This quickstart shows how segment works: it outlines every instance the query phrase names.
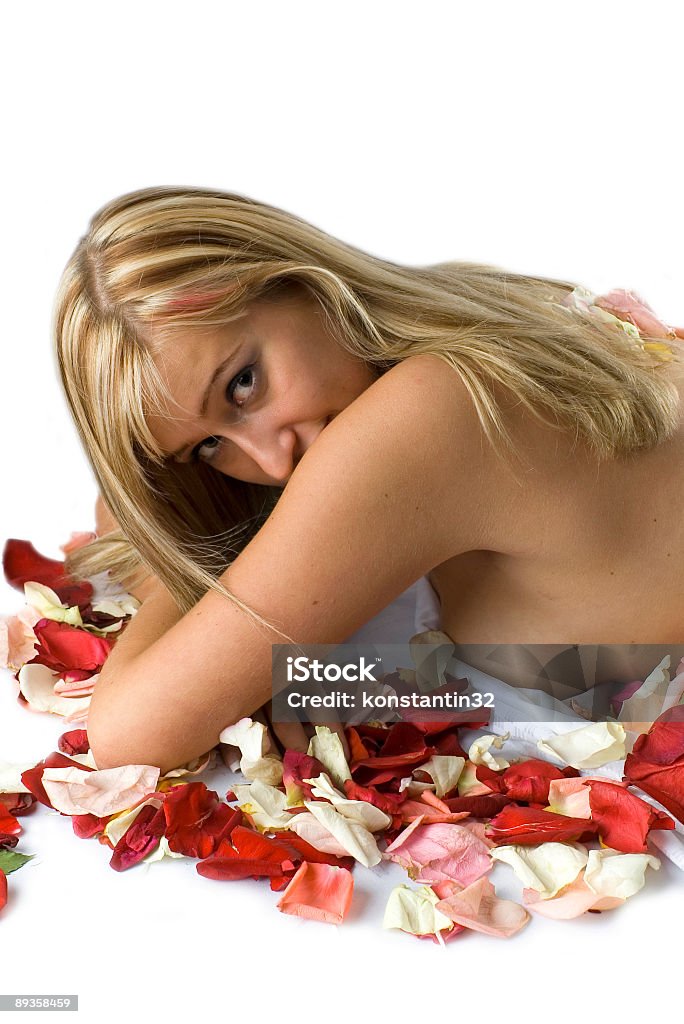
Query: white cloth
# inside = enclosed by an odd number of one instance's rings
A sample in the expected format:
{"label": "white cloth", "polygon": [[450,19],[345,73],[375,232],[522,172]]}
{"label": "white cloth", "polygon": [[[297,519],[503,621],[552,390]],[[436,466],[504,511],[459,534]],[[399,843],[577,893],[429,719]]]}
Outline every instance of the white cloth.
{"label": "white cloth", "polygon": [[[513,686],[453,657],[448,663],[447,672],[457,678],[468,678],[474,690],[494,694],[494,703],[489,725],[484,729],[463,731],[462,739],[465,749],[477,738],[487,733],[510,734],[501,753],[510,760],[543,756],[537,746],[538,740],[586,726],[587,722],[566,704],[550,695]],[[440,602],[427,577],[422,577],[347,642],[407,643],[414,633],[441,629]],[[648,837],[679,869],[684,870],[684,824],[677,822],[674,830],[653,830]],[[624,760],[610,762],[599,769],[581,772],[585,775],[603,775],[611,779],[622,780]],[[641,790],[636,790],[639,796],[654,807],[669,812]]]}

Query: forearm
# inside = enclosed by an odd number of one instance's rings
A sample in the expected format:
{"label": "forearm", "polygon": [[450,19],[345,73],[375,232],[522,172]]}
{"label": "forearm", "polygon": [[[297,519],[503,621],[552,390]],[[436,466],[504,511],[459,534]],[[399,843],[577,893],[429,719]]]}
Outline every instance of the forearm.
{"label": "forearm", "polygon": [[[99,682],[108,677],[114,667],[122,668],[140,653],[145,650],[176,623],[181,616],[169,591],[156,576],[150,574],[143,582],[137,585],[124,581],[123,586],[142,604],[119,638],[102,671]],[[101,496],[97,497],[95,509],[96,532],[99,537],[119,528],[117,521],[111,514]]]}
{"label": "forearm", "polygon": [[146,650],[178,622],[182,615],[170,593],[157,577],[150,577],[137,591],[135,595],[142,603],[113,648],[100,674],[97,686],[101,689],[107,686],[107,680],[114,671],[118,672],[126,667],[140,654]]}

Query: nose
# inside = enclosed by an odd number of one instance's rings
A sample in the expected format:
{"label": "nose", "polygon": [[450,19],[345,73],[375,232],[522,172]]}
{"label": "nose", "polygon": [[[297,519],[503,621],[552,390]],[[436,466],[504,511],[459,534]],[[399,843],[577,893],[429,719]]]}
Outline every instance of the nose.
{"label": "nose", "polygon": [[245,430],[236,441],[246,455],[251,458],[264,474],[270,477],[279,485],[284,485],[290,477],[299,461],[323,430],[328,421],[326,420],[294,426],[290,425],[275,429],[264,426],[260,428],[253,424],[250,429]]}

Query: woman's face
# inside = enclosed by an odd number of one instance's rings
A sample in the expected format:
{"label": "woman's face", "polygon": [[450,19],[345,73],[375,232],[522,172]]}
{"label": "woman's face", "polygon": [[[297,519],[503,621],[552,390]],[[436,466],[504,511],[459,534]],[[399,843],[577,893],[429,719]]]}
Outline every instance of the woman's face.
{"label": "woman's face", "polygon": [[221,473],[247,482],[284,487],[300,458],[332,418],[354,400],[379,376],[376,370],[343,350],[330,332],[318,303],[302,286],[254,302],[240,318],[224,326],[190,329],[164,341],[153,357],[173,396],[168,418],[150,413],[147,424],[168,458],[181,462],[204,460]]}

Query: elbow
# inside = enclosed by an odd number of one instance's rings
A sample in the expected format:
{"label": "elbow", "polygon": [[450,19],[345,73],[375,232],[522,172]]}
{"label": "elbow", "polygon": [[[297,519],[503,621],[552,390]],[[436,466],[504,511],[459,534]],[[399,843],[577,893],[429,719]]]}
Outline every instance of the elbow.
{"label": "elbow", "polygon": [[180,751],[181,743],[178,736],[166,740],[162,732],[154,729],[155,721],[154,716],[148,717],[139,712],[132,716],[129,709],[117,709],[115,704],[102,702],[94,709],[90,708],[86,725],[89,749],[97,770],[111,769],[131,765],[144,765],[159,768],[161,777],[174,769],[181,767],[195,756],[200,756],[195,752]]}
{"label": "elbow", "polygon": [[134,764],[138,765],[142,764],[160,768],[163,773],[169,770],[167,760],[158,758],[158,752],[154,751],[151,743],[141,742],[136,729],[130,721],[124,721],[109,704],[92,708],[92,697],[86,727],[90,752],[97,770],[116,768]]}
{"label": "elbow", "polygon": [[111,769],[131,764],[147,763],[138,760],[134,750],[130,750],[130,743],[121,743],[121,734],[114,729],[111,724],[103,721],[102,716],[89,713],[87,724],[87,733],[90,752],[97,770]]}

